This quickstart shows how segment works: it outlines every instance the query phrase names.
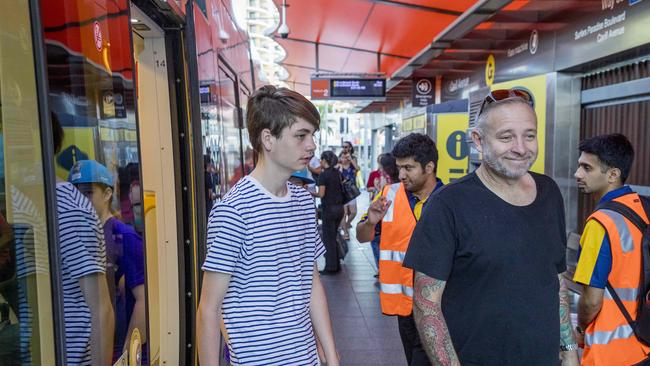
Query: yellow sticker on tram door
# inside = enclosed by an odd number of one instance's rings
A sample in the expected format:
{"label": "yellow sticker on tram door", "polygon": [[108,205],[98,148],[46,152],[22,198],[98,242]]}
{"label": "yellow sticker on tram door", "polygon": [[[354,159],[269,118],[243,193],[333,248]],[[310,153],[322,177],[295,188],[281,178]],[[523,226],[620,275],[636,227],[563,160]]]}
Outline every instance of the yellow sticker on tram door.
{"label": "yellow sticker on tram door", "polygon": [[137,328],[134,328],[130,338],[129,353],[129,361],[128,366],[141,366],[141,354],[142,348],[140,332]]}
{"label": "yellow sticker on tram door", "polygon": [[439,153],[439,158],[437,170],[437,176],[446,184],[450,183],[466,175],[468,166],[468,154],[469,150],[467,142],[467,132],[469,119],[467,113],[455,113],[451,114],[436,114],[436,143]]}

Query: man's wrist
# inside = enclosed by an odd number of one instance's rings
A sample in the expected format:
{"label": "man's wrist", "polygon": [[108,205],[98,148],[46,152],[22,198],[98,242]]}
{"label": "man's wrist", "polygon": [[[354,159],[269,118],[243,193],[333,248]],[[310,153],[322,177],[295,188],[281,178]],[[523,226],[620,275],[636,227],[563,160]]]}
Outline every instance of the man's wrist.
{"label": "man's wrist", "polygon": [[371,219],[369,218],[364,221],[364,224],[368,225],[368,226],[373,228],[375,227],[377,223],[373,223],[369,220]]}
{"label": "man's wrist", "polygon": [[573,343],[565,345],[560,345],[560,351],[565,352],[570,351],[574,351],[578,349],[578,344],[576,343]]}

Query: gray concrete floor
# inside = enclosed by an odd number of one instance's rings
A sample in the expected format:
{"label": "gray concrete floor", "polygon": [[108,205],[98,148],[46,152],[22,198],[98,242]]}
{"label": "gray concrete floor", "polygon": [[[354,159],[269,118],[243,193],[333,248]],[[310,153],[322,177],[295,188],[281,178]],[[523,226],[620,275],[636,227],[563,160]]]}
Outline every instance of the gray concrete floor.
{"label": "gray concrete floor", "polygon": [[[398,331],[396,317],[382,316],[380,308],[378,283],[375,277],[376,269],[369,243],[360,244],[354,236],[354,230],[350,230],[351,238],[349,242],[349,251],[342,265],[342,271],[334,275],[326,275],[321,277],[326,290],[334,331],[335,340],[341,359],[341,365],[350,366],[372,365],[377,366],[398,366],[407,365]],[[366,209],[368,204],[367,193],[363,192],[358,202],[359,210],[355,223]],[[321,257],[319,261],[319,267],[324,268],[324,262]]]}

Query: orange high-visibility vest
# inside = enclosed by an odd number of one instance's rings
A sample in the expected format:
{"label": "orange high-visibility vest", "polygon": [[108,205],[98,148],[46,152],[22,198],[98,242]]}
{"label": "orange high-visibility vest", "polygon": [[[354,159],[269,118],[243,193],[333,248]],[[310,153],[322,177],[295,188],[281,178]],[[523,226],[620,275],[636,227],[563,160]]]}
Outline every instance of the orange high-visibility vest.
{"label": "orange high-visibility vest", "polygon": [[[636,364],[647,358],[650,351],[650,347],[644,345],[637,339],[628,323],[607,289],[605,289],[603,304],[599,313],[585,330],[585,349],[583,355],[582,365],[611,366],[622,365],[626,366]],[[608,279],[633,319],[636,319],[638,290],[641,273],[641,244],[642,234],[639,229],[622,215],[611,210],[601,209],[593,213],[589,218],[597,220],[606,230],[611,245],[612,261],[612,267]],[[614,199],[632,209],[648,223],[648,218],[636,193],[630,193]]]}
{"label": "orange high-visibility vest", "polygon": [[383,196],[392,203],[381,223],[380,251],[379,266],[380,298],[382,313],[388,315],[396,315],[407,316],[412,313],[413,281],[413,270],[401,266],[405,256],[412,233],[416,225],[416,220],[409,204],[408,198],[403,184],[397,183],[383,188]]}

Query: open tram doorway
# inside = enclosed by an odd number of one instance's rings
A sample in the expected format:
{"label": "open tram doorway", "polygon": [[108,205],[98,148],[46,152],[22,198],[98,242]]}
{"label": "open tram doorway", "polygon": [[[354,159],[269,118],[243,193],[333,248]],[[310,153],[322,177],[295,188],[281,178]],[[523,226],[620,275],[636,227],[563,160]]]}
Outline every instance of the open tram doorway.
{"label": "open tram doorway", "polygon": [[168,59],[164,31],[139,8],[132,4],[131,9],[132,37],[137,86],[136,87],[140,142],[142,182],[143,195],[140,199],[146,235],[147,288],[149,323],[149,338],[150,360],[151,365],[178,364],[181,357],[179,348],[183,338],[180,320],[180,305],[179,234],[180,226],[177,213],[177,190],[175,176],[177,167],[174,156],[171,101],[168,69],[172,67],[172,58]]}

